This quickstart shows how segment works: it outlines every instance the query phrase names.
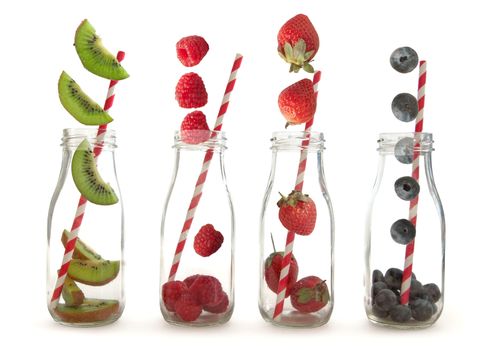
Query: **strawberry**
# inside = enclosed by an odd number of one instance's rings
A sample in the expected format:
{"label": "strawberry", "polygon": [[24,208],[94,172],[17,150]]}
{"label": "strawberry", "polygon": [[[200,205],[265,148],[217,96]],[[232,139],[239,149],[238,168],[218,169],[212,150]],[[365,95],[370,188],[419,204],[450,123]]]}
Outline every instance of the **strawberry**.
{"label": "strawberry", "polygon": [[319,48],[319,37],[313,25],[307,16],[302,14],[298,14],[286,22],[281,28],[277,36],[278,42],[278,50],[279,54],[286,62],[290,63],[290,72],[298,72],[302,68],[309,73],[313,73],[314,71],[313,67],[309,63],[315,56]]}
{"label": "strawberry", "polygon": [[201,107],[207,104],[208,100],[208,95],[204,84],[202,78],[198,74],[191,72],[183,75],[179,80],[176,86],[175,93],[175,98],[178,102],[180,107],[185,108],[196,108]]}
{"label": "strawberry", "polygon": [[308,276],[296,282],[291,290],[291,296],[290,298],[292,306],[299,311],[303,313],[308,313],[315,312],[323,308],[328,302],[330,298],[329,292],[326,283],[316,276]]}
{"label": "strawberry", "polygon": [[309,79],[302,79],[283,90],[280,94],[278,99],[278,103],[280,110],[287,122],[286,126],[305,123],[312,119],[316,110],[317,103],[313,87],[313,82]]}
{"label": "strawberry", "polygon": [[308,235],[312,233],[314,229],[317,215],[315,203],[313,201],[309,196],[304,194],[299,191],[292,191],[288,197],[284,197],[281,193],[282,198],[277,203],[279,209],[279,218],[284,227],[288,230],[296,233],[300,235]]}
{"label": "strawberry", "polygon": [[176,46],[177,56],[180,61],[183,65],[187,67],[191,67],[199,64],[204,57],[207,53],[209,49],[208,45],[204,38],[196,35],[185,37],[177,42]]}
{"label": "strawberry", "polygon": [[188,288],[186,284],[180,281],[172,281],[165,283],[162,287],[162,296],[163,302],[167,310],[171,312],[175,311],[175,306],[176,302],[183,293],[188,292]]}
{"label": "strawberry", "polygon": [[[278,288],[279,278],[282,265],[283,256],[283,252],[273,252],[266,260],[264,264],[264,274],[266,282],[270,290],[277,294]],[[289,297],[291,289],[297,279],[298,273],[298,265],[296,260],[292,254],[291,259],[289,273],[287,287],[285,297]]]}
{"label": "strawberry", "polygon": [[179,297],[175,304],[175,308],[176,314],[180,319],[187,322],[191,322],[196,320],[200,315],[202,311],[202,307],[198,304],[191,294],[190,292],[185,292]]}
{"label": "strawberry", "polygon": [[217,302],[214,304],[208,304],[203,306],[203,310],[208,312],[217,314],[222,313],[223,313],[227,310],[229,303],[229,299],[227,294],[223,291],[221,291],[220,295]]}
{"label": "strawberry", "polygon": [[201,256],[206,257],[214,254],[222,245],[224,238],[220,231],[215,230],[213,225],[207,224],[202,226],[199,231],[196,235],[194,239],[194,251]]}
{"label": "strawberry", "polygon": [[216,304],[220,296],[222,289],[221,282],[220,284],[219,280],[212,276],[203,275],[199,275],[191,285],[189,289],[190,293],[197,303],[201,305]]}
{"label": "strawberry", "polygon": [[210,131],[209,127],[207,123],[206,116],[200,111],[193,111],[185,116],[180,128],[181,136],[182,141],[189,144],[198,144],[204,142],[208,140],[210,136]]}

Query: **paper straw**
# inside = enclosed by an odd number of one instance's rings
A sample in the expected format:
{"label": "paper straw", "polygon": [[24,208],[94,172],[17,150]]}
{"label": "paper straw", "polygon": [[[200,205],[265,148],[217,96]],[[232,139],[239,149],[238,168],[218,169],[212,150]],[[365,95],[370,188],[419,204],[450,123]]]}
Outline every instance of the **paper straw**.
{"label": "paper straw", "polygon": [[[289,276],[290,265],[294,243],[295,233],[294,231],[288,231],[286,241],[281,268],[278,285],[276,304],[273,315],[273,319],[279,318],[282,313],[287,287]],[[313,124],[314,118],[311,119],[311,120],[305,123],[305,139],[302,143],[302,149],[300,153],[300,158],[295,186],[295,190],[301,192],[303,187],[308,152],[307,147],[309,145],[311,128]],[[321,71],[316,71],[313,78],[313,87],[316,99],[318,96],[318,85],[321,75]]]}
{"label": "paper straw", "polygon": [[[409,301],[411,281],[412,277],[413,259],[415,240],[414,238],[410,243],[407,244],[405,254],[405,260],[402,279],[401,292],[401,305],[407,305]],[[420,61],[419,70],[418,95],[418,113],[415,122],[415,133],[421,133],[423,129],[423,116],[425,101],[426,69],[426,61]],[[419,159],[420,153],[419,149],[420,145],[417,134],[415,135],[416,139],[415,140],[412,167],[412,176],[419,184]],[[417,220],[417,215],[419,196],[418,195],[410,201],[409,214],[409,220],[416,228]]]}
{"label": "paper straw", "polygon": [[[206,153],[203,162],[201,171],[196,183],[194,192],[191,200],[176,248],[171,268],[169,274],[168,281],[174,281],[180,262],[182,254],[187,238],[190,229],[193,221],[195,212],[200,201],[204,184],[206,180],[208,171],[214,151],[210,149]],[[235,85],[237,72],[241,65],[243,57],[241,54],[237,54],[235,58],[223,98],[212,134],[211,139],[215,138],[222,127],[224,117],[228,109],[231,92],[232,92]]]}
{"label": "paper straw", "polygon": [[[50,308],[53,309],[57,307],[62,292],[64,283],[73,254],[85,211],[87,200],[84,196],[81,195],[78,204],[70,233],[67,236],[67,241],[65,246],[65,250],[61,266],[58,272],[58,276],[52,296],[50,304]],[[97,133],[96,142],[94,149],[94,157],[96,161],[98,156],[102,153],[104,139],[107,128],[107,123],[99,126]],[[105,101],[104,110],[107,111],[112,107],[114,99],[114,86],[119,82],[111,79],[109,86],[106,99]],[[120,63],[124,58],[126,53],[119,51],[116,58]]]}

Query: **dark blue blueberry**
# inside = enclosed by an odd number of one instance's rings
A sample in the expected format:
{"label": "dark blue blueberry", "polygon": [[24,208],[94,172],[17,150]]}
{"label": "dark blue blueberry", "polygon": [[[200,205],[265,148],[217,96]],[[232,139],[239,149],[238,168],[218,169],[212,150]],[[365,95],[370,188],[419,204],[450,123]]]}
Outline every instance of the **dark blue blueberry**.
{"label": "dark blue blueberry", "polygon": [[418,298],[423,295],[424,291],[422,284],[417,280],[413,279],[411,279],[410,294],[410,298],[414,298],[412,299]]}
{"label": "dark blue blueberry", "polygon": [[372,285],[371,292],[372,298],[374,299],[375,297],[381,290],[388,289],[387,285],[383,282],[376,282]]}
{"label": "dark blue blueberry", "polygon": [[395,117],[401,121],[405,122],[409,122],[414,120],[418,113],[418,103],[415,97],[408,93],[401,93],[396,95],[393,100],[391,106],[392,111]]}
{"label": "dark blue blueberry", "polygon": [[415,69],[418,64],[418,56],[415,50],[409,47],[401,47],[392,52],[390,59],[390,63],[393,68],[397,71],[401,73],[408,73]]}
{"label": "dark blue blueberry", "polygon": [[396,305],[391,308],[391,309],[389,313],[391,318],[394,322],[402,323],[406,322],[410,320],[412,315],[411,309],[408,306],[404,305]]}
{"label": "dark blue blueberry", "polygon": [[372,283],[379,282],[384,282],[384,276],[382,272],[380,270],[376,269],[375,269],[372,274]]}
{"label": "dark blue blueberry", "polygon": [[408,201],[413,199],[418,195],[420,191],[420,187],[417,181],[413,178],[408,176],[404,176],[399,178],[394,184],[394,188],[397,195],[400,199]]}
{"label": "dark blue blueberry", "polygon": [[395,222],[391,227],[391,235],[394,241],[400,244],[404,244],[405,245],[412,241],[415,237],[416,233],[415,227],[409,220],[405,219],[400,219]]}
{"label": "dark blue blueberry", "polygon": [[375,300],[375,305],[379,307],[381,309],[385,311],[390,311],[391,307],[397,304],[397,300],[396,296],[392,290],[388,289],[384,289],[379,292],[376,296],[374,300]]}
{"label": "dark blue blueberry", "polygon": [[396,143],[394,150],[394,154],[397,160],[402,163],[405,164],[411,164],[413,161],[414,143],[414,139],[410,137],[404,137]]}
{"label": "dark blue blueberry", "polygon": [[433,306],[432,302],[429,301],[424,299],[416,299],[410,303],[410,307],[412,312],[412,316],[415,320],[420,321],[426,321],[430,319],[433,314]]}
{"label": "dark blue blueberry", "polygon": [[433,314],[435,314],[438,310],[438,308],[436,304],[434,303],[432,303],[433,310]]}
{"label": "dark blue blueberry", "polygon": [[376,304],[372,305],[372,313],[376,316],[382,318],[386,318],[388,315],[388,311],[386,311],[382,309],[376,305],[374,305]]}
{"label": "dark blue blueberry", "polygon": [[441,297],[441,293],[439,288],[436,284],[432,283],[430,283],[423,286],[424,292],[433,303],[436,303]]}
{"label": "dark blue blueberry", "polygon": [[391,268],[386,271],[385,276],[385,282],[389,288],[395,290],[399,290],[401,287],[403,271],[397,268]]}

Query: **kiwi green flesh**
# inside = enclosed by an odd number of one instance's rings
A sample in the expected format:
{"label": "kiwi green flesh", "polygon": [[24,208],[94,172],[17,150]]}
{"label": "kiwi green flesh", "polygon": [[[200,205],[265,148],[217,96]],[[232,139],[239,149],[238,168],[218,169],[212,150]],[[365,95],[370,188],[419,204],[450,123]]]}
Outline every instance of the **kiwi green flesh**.
{"label": "kiwi green flesh", "polygon": [[74,153],[72,161],[72,176],[75,184],[80,193],[89,201],[95,204],[104,205],[111,205],[118,202],[118,198],[115,192],[111,186],[103,181],[98,171],[92,149],[86,138],[80,144]]}
{"label": "kiwi green flesh", "polygon": [[86,260],[72,259],[68,269],[68,276],[75,281],[88,285],[97,286],[105,285],[115,279],[119,272],[120,268],[120,261],[112,261],[106,260],[95,262]]}
{"label": "kiwi green flesh", "polygon": [[59,318],[64,322],[77,323],[86,323],[104,321],[116,317],[119,311],[119,302],[116,300],[92,299],[85,299],[82,305],[76,306],[71,306],[64,304],[58,304],[54,311]]}
{"label": "kiwi green flesh", "polygon": [[81,23],[76,32],[75,39],[75,47],[78,55],[84,67],[89,71],[101,77],[113,80],[121,80],[127,78],[129,75],[114,56],[104,47],[100,38],[96,33],[94,28],[87,19]]}
{"label": "kiwi green flesh", "polygon": [[[77,259],[95,261],[99,261],[104,260],[103,258],[79,238],[78,238],[76,242],[74,251],[73,258]],[[69,231],[64,229],[61,240],[65,248],[68,240]]]}
{"label": "kiwi green flesh", "polygon": [[58,91],[60,100],[63,106],[76,120],[85,125],[98,125],[110,123],[113,119],[107,112],[102,109],[100,105],[93,101],[67,73],[63,71],[60,76],[58,83]]}
{"label": "kiwi green flesh", "polygon": [[77,306],[82,304],[85,298],[84,294],[74,281],[68,276],[66,276],[63,287],[62,292],[63,299],[64,299],[67,306]]}

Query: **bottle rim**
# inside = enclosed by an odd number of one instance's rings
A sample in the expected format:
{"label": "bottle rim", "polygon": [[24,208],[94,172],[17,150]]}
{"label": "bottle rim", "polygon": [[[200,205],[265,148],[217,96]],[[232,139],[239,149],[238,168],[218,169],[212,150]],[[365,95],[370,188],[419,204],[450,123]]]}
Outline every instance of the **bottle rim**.
{"label": "bottle rim", "polygon": [[279,131],[273,132],[270,140],[272,144],[271,147],[272,150],[296,150],[319,151],[325,149],[324,144],[325,140],[322,132],[314,131],[291,131],[285,130],[283,131]]}
{"label": "bottle rim", "polygon": [[174,143],[173,148],[181,150],[196,150],[200,151],[209,150],[223,150],[227,149],[226,145],[227,141],[226,134],[224,131],[220,131],[188,130],[189,134],[199,139],[206,139],[205,141],[197,143],[191,143],[183,138],[181,131],[175,131],[174,136]]}
{"label": "bottle rim", "polygon": [[99,128],[98,127],[86,128],[69,128],[63,129],[63,136],[61,139],[62,143],[61,144],[62,147],[71,149],[73,148],[77,148],[81,142],[86,138],[92,146],[98,145],[98,146],[103,148],[103,150],[111,150],[117,148],[116,141],[116,134],[115,130],[111,129],[106,129],[103,133],[99,133]]}
{"label": "bottle rim", "polygon": [[381,154],[385,155],[390,154],[395,154],[395,149],[399,142],[402,144],[408,144],[408,148],[411,150],[412,145],[412,152],[418,152],[421,154],[434,152],[433,144],[434,142],[432,133],[417,132],[413,132],[401,133],[393,132],[395,133],[383,133],[379,134],[378,145],[377,151]]}

